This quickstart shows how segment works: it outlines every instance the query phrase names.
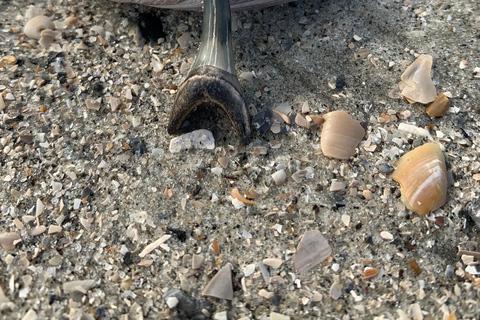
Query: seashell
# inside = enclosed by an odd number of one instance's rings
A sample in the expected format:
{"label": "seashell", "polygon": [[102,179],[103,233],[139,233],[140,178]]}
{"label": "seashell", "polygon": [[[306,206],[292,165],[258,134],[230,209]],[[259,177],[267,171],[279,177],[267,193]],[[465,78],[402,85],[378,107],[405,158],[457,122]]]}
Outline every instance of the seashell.
{"label": "seashell", "polygon": [[444,116],[447,112],[451,105],[451,104],[448,98],[444,93],[440,93],[437,97],[434,102],[429,105],[426,110],[426,113],[431,117],[440,117]]}
{"label": "seashell", "polygon": [[233,290],[231,268],[231,264],[227,263],[210,281],[205,288],[202,293],[203,296],[208,296],[217,298],[221,299],[232,300],[233,298]]}
{"label": "seashell", "polygon": [[282,259],[274,258],[267,258],[262,260],[263,264],[271,267],[277,269],[275,268],[279,268],[282,265],[283,261]]}
{"label": "seashell", "polygon": [[41,16],[36,16],[29,20],[26,24],[24,28],[24,32],[29,38],[37,40],[41,38],[41,33],[43,30],[50,29],[55,29],[55,25],[54,24],[50,18],[46,16],[40,15]]}
{"label": "seashell", "polygon": [[321,149],[325,156],[338,159],[346,159],[352,157],[355,153],[355,149],[365,135],[365,131],[359,122],[353,119],[343,110],[326,113],[323,117],[326,121],[323,125],[321,136]]}
{"label": "seashell", "polygon": [[433,62],[432,56],[422,54],[405,70],[401,77],[400,89],[402,90],[401,94],[408,99],[418,103],[426,104],[434,101],[437,95],[435,86],[431,78],[431,69]]}
{"label": "seashell", "polygon": [[283,170],[279,170],[271,175],[271,176],[275,182],[276,185],[282,185],[285,181],[287,176],[285,170],[281,169]]}
{"label": "seashell", "polygon": [[3,232],[1,233],[0,234],[0,245],[2,245],[3,249],[7,250],[12,249],[16,246],[15,245],[21,238],[20,234],[19,234],[15,232]]}
{"label": "seashell", "polygon": [[332,252],[332,250],[327,241],[322,235],[319,230],[306,231],[297,248],[296,254],[293,259],[294,261],[295,267],[300,273],[304,273],[310,270],[330,256]]}
{"label": "seashell", "polygon": [[[117,2],[130,3],[134,3],[157,7],[170,9],[183,10],[202,10],[202,0],[113,0]],[[238,11],[256,9],[294,1],[297,0],[231,0],[230,3],[232,11]]]}
{"label": "seashell", "polygon": [[235,188],[231,190],[231,196],[236,199],[246,204],[255,204],[255,202],[247,199],[243,196],[240,193],[238,189],[239,188]]}
{"label": "seashell", "polygon": [[39,41],[39,43],[44,49],[48,49],[54,41],[56,37],[57,37],[61,34],[59,31],[55,31],[50,29],[46,29],[41,32],[41,37]]}
{"label": "seashell", "polygon": [[422,271],[415,260],[416,259],[409,259],[407,263],[408,265],[415,274],[415,275],[419,275]]}
{"label": "seashell", "polygon": [[446,202],[447,186],[447,179],[445,161],[443,154],[439,146],[433,143],[428,143],[414,149],[401,157],[397,164],[397,168],[391,175],[392,179],[400,184],[402,196],[402,200],[409,209],[421,214],[426,214],[439,208]]}
{"label": "seashell", "polygon": [[377,268],[368,268],[364,270],[363,280],[369,279],[375,277],[379,274],[379,272]]}

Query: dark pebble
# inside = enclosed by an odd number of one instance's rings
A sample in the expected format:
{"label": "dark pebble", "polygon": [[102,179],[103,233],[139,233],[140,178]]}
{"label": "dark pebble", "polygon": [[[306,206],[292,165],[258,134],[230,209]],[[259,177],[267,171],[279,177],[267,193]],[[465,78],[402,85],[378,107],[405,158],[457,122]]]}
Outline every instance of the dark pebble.
{"label": "dark pebble", "polygon": [[137,139],[132,139],[129,144],[133,153],[138,155],[142,155],[146,153],[146,146],[143,140]]}
{"label": "dark pebble", "polygon": [[174,297],[178,299],[178,303],[176,309],[178,313],[174,319],[189,319],[202,320],[207,319],[201,310],[206,309],[210,314],[212,311],[212,305],[209,301],[205,300],[198,300],[189,296],[182,291],[176,288],[169,288],[163,297],[165,301],[170,297]]}
{"label": "dark pebble", "polygon": [[126,252],[123,258],[123,263],[128,266],[130,266],[133,262],[132,254],[130,252]]}
{"label": "dark pebble", "polygon": [[260,135],[264,135],[270,128],[272,124],[273,117],[273,113],[271,109],[267,107],[268,108],[263,108],[258,114],[253,117],[252,122],[254,126]]}
{"label": "dark pebble", "polygon": [[184,242],[186,241],[187,237],[187,236],[186,232],[182,230],[169,227],[167,227],[166,233],[171,235],[179,240],[179,241]]}
{"label": "dark pebble", "polygon": [[336,88],[339,90],[343,90],[345,87],[346,86],[345,79],[343,76],[339,76],[338,78],[337,76],[336,83]]}
{"label": "dark pebble", "polygon": [[348,293],[349,293],[354,289],[354,285],[353,283],[349,283],[345,288],[345,292]]}
{"label": "dark pebble", "polygon": [[388,174],[394,171],[394,168],[391,166],[385,163],[383,163],[378,166],[379,171],[385,174]]}

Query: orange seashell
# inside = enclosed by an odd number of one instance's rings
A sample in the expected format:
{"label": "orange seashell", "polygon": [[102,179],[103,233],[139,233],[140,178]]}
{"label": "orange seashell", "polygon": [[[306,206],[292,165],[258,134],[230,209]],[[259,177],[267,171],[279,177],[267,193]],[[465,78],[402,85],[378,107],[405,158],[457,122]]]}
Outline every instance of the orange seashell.
{"label": "orange seashell", "polygon": [[325,114],[323,117],[326,121],[323,125],[321,136],[321,149],[325,156],[338,159],[347,159],[351,157],[355,154],[355,149],[365,135],[365,131],[359,122],[351,118],[345,111],[340,110]]}
{"label": "orange seashell", "polygon": [[448,98],[445,94],[441,93],[437,96],[437,97],[434,102],[433,102],[427,107],[426,112],[430,117],[441,117],[445,115],[450,107],[451,104]]}
{"label": "orange seashell", "polygon": [[397,164],[397,168],[391,175],[392,179],[400,184],[402,196],[402,200],[409,209],[421,214],[426,214],[439,208],[446,202],[447,186],[447,181],[445,161],[443,154],[439,146],[433,143],[428,143],[416,148],[401,157]]}
{"label": "orange seashell", "polygon": [[240,193],[238,189],[239,188],[235,188],[231,190],[231,196],[236,199],[246,204],[255,204],[255,202],[247,199],[243,196]]}
{"label": "orange seashell", "polygon": [[372,278],[378,275],[379,273],[378,269],[376,268],[368,268],[370,269],[366,269],[364,272],[363,278],[364,280]]}

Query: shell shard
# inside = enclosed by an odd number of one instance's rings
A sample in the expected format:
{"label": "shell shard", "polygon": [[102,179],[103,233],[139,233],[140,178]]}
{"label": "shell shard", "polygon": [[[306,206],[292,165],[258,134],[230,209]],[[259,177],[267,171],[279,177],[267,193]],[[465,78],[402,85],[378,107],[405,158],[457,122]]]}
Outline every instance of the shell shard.
{"label": "shell shard", "polygon": [[228,262],[210,281],[205,288],[202,293],[203,296],[208,296],[228,300],[233,300],[233,293],[232,276],[231,271],[232,265]]}
{"label": "shell shard", "polygon": [[322,235],[319,230],[310,230],[305,233],[297,248],[297,251],[293,259],[294,261],[295,267],[300,273],[304,273],[310,270],[330,256],[332,252],[332,250],[326,239]]}
{"label": "shell shard", "polygon": [[432,56],[422,54],[405,70],[401,77],[400,89],[402,90],[401,94],[409,100],[425,104],[429,103],[435,100],[437,96],[435,87],[430,75],[433,62]]}
{"label": "shell shard", "polygon": [[323,116],[325,122],[323,125],[321,136],[321,149],[325,156],[338,159],[347,159],[351,157],[355,154],[355,150],[357,146],[361,141],[365,135],[365,131],[359,122],[353,119],[343,110],[329,112]]}
{"label": "shell shard", "polygon": [[414,149],[401,157],[397,164],[397,168],[391,175],[392,179],[400,184],[402,200],[409,209],[421,214],[426,214],[439,208],[445,204],[447,191],[447,180],[445,159],[439,146],[433,143],[428,143]]}
{"label": "shell shard", "polygon": [[447,112],[451,105],[451,104],[448,98],[445,94],[441,93],[440,93],[433,103],[431,103],[426,109],[426,113],[431,117],[440,117],[444,116]]}

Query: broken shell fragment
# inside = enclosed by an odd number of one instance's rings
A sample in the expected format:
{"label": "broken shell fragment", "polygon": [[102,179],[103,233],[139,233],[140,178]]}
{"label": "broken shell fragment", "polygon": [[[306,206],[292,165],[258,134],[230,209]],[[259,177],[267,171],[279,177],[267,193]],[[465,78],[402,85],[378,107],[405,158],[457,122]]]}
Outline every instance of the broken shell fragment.
{"label": "broken shell fragment", "polygon": [[2,232],[4,233],[0,233],[0,243],[5,250],[9,250],[14,248],[16,243],[20,240],[21,240],[21,235],[15,232]]}
{"label": "broken shell fragment", "polygon": [[432,56],[422,54],[407,68],[401,76],[400,89],[402,90],[401,94],[406,98],[410,100],[424,104],[434,101],[437,95],[435,86],[431,78],[431,69],[433,62]]}
{"label": "broken shell fragment", "polygon": [[36,16],[29,20],[26,24],[24,30],[24,32],[29,38],[37,40],[41,38],[41,33],[43,30],[50,29],[55,29],[55,25],[54,24],[50,18],[46,16],[40,15],[41,16]]}
{"label": "broken shell fragment", "polygon": [[294,261],[295,267],[300,273],[304,273],[308,271],[326,259],[332,254],[332,250],[327,241],[322,235],[319,230],[306,231],[297,248],[297,251],[294,257]]}
{"label": "broken shell fragment", "polygon": [[271,176],[273,179],[276,185],[282,185],[285,181],[287,175],[286,174],[285,170],[282,169],[272,174]]}
{"label": "broken shell fragment", "polygon": [[202,293],[203,296],[208,296],[228,300],[233,300],[233,290],[231,270],[231,264],[227,263],[212,279],[205,288]]}
{"label": "broken shell fragment", "polygon": [[434,102],[429,105],[426,110],[426,113],[431,117],[441,117],[445,115],[450,107],[451,104],[448,98],[445,94],[441,93],[437,96],[437,97]]}
{"label": "broken shell fragment", "polygon": [[397,165],[397,169],[391,175],[392,179],[399,183],[401,188],[402,200],[409,209],[421,214],[426,214],[439,208],[445,204],[447,191],[447,179],[445,161],[443,154],[439,146],[433,143],[428,143],[414,149],[401,157]]}
{"label": "broken shell fragment", "polygon": [[355,149],[365,135],[365,131],[359,122],[353,119],[343,110],[326,113],[323,117],[326,121],[323,125],[321,136],[321,149],[325,156],[338,159],[347,159],[351,157],[355,154]]}
{"label": "broken shell fragment", "polygon": [[247,199],[243,196],[240,193],[238,189],[239,188],[235,188],[231,190],[231,196],[236,199],[246,204],[255,204],[255,202]]}

